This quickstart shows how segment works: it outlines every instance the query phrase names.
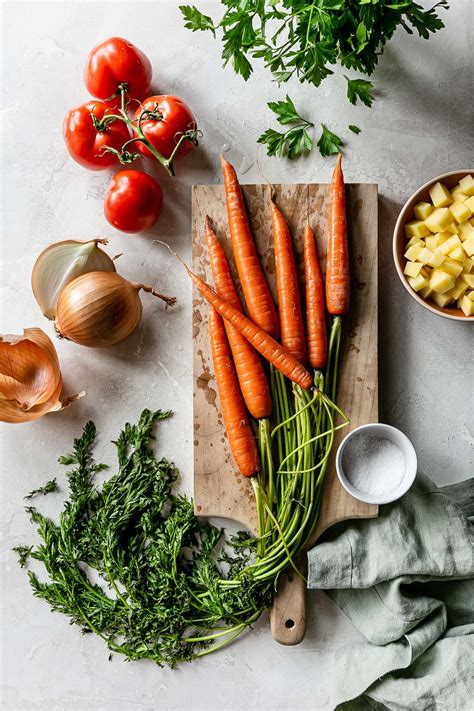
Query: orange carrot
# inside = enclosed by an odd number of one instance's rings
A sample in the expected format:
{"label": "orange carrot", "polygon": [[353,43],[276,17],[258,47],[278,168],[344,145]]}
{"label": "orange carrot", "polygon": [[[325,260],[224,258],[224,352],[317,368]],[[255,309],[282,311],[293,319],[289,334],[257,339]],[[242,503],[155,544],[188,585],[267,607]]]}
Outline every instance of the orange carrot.
{"label": "orange carrot", "polygon": [[305,389],[309,389],[313,383],[312,377],[301,363],[271,336],[236,309],[225,301],[205,282],[185,265],[189,275],[197,289],[201,294],[221,316],[234,326],[254,347],[257,351],[287,377],[294,382],[300,385]]}
{"label": "orange carrot", "polygon": [[340,153],[334,170],[330,186],[329,201],[327,262],[326,269],[326,300],[328,312],[334,315],[344,314],[349,310],[350,289],[349,262],[347,236],[347,229],[344,181],[341,166],[342,156]]}
{"label": "orange carrot", "polygon": [[281,333],[281,342],[292,355],[303,364],[306,362],[306,341],[300,300],[298,280],[293,250],[292,239],[288,225],[281,212],[272,200],[271,205],[273,235],[279,310]]}
{"label": "orange carrot", "polygon": [[260,264],[249,222],[241,189],[236,173],[232,165],[222,156],[221,158],[224,181],[229,228],[233,247],[235,261],[245,298],[247,308],[251,319],[265,331],[277,339],[279,334],[278,318],[272,296]]}
{"label": "orange carrot", "polygon": [[304,236],[304,256],[305,278],[306,312],[308,343],[308,357],[310,366],[317,369],[325,367],[327,362],[327,340],[324,295],[324,286],[319,263],[315,239],[313,231],[309,224],[305,227]]}
{"label": "orange carrot", "polygon": [[[257,420],[269,416],[271,411],[271,401],[270,390],[263,366],[256,351],[234,326],[226,322],[224,324],[232,354],[237,375],[244,400],[251,415]],[[212,228],[209,218],[206,216],[206,230],[209,256],[217,294],[239,311],[242,311],[240,300],[233,281],[228,262],[223,249]]]}
{"label": "orange carrot", "polygon": [[258,472],[260,467],[256,444],[252,429],[247,417],[245,406],[234,369],[231,355],[222,319],[212,307],[208,319],[209,330],[211,341],[211,348],[223,419],[227,433],[231,450],[236,464],[240,472],[246,477],[250,477]]}

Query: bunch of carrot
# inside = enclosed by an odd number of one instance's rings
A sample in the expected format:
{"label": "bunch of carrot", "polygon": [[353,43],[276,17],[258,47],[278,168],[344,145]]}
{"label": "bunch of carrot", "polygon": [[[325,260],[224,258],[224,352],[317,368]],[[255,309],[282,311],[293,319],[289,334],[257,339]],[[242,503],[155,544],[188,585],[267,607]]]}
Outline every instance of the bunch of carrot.
{"label": "bunch of carrot", "polygon": [[[314,233],[308,223],[304,232],[305,316],[302,308],[291,233],[283,215],[272,199],[271,208],[278,300],[278,313],[259,260],[242,193],[234,168],[222,157],[222,164],[229,226],[234,256],[249,317],[244,315],[227,258],[207,216],[205,226],[208,250],[215,290],[188,269],[189,274],[198,291],[210,303],[209,324],[211,348],[224,423],[236,465],[244,476],[251,477],[256,499],[259,526],[255,560],[235,577],[221,580],[221,588],[234,588],[251,579],[254,584],[277,582],[279,573],[289,564],[296,568],[294,559],[308,542],[315,527],[320,505],[322,485],[336,431],[347,424],[347,419],[335,403],[342,316],[349,309],[349,265],[344,181],[339,156],[330,187],[327,260],[325,286],[321,275]],[[329,338],[326,332],[326,310],[333,317]],[[270,385],[261,357],[270,363]],[[258,437],[254,432],[249,414],[258,424]],[[243,621],[237,626],[241,632],[249,622]],[[207,592],[203,591],[200,602],[205,605]]]}

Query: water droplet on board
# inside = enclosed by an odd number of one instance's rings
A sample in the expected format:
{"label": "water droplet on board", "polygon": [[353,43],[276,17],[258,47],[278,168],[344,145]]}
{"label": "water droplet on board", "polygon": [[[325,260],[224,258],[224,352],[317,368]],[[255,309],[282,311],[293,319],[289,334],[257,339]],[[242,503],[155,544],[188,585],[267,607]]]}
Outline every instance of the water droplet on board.
{"label": "water droplet on board", "polygon": [[228,152],[230,149],[230,144],[226,142],[222,145],[221,152],[224,153]]}

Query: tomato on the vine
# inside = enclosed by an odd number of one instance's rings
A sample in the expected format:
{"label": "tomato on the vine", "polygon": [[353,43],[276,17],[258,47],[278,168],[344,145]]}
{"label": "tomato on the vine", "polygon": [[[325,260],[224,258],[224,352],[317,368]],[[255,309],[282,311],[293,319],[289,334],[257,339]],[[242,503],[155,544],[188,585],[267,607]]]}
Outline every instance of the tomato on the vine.
{"label": "tomato on the vine", "polygon": [[116,173],[111,182],[105,198],[104,209],[105,217],[112,226],[124,232],[135,233],[149,229],[157,220],[161,212],[163,200],[162,189],[156,180],[150,175],[134,170],[124,170]]}
{"label": "tomato on the vine", "polygon": [[147,56],[131,43],[124,39],[117,37],[112,37],[100,43],[92,49],[88,56],[85,67],[84,76],[85,85],[90,93],[97,98],[104,100],[109,98],[117,92],[119,85],[126,84],[128,96],[139,100],[146,96],[151,84],[152,76],[152,66]]}
{"label": "tomato on the vine", "polygon": [[105,113],[110,111],[110,105],[97,101],[91,101],[67,112],[63,124],[63,134],[67,149],[72,158],[81,165],[91,170],[103,170],[117,163],[118,156],[112,152],[106,151],[104,147],[111,147],[120,153],[124,143],[130,139],[130,133],[125,123],[121,120],[103,121]]}
{"label": "tomato on the vine", "polygon": [[[149,97],[144,100],[133,116],[133,122],[140,127],[146,138],[151,144],[165,159],[169,159],[181,136],[188,132],[195,133],[196,129],[196,121],[189,107],[178,97],[170,95],[158,95]],[[190,151],[196,139],[183,141],[174,158],[180,158]],[[141,154],[147,157],[154,157],[147,146],[142,141],[138,141],[133,145]],[[152,113],[149,117],[146,113],[139,123],[139,118],[143,111]]]}

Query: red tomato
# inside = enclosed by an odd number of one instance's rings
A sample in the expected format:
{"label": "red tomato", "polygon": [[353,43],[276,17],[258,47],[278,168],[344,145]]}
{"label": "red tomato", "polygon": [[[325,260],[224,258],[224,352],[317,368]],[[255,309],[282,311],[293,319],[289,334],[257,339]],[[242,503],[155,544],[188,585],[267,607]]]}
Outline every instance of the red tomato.
{"label": "red tomato", "polygon": [[[196,121],[190,109],[179,97],[167,95],[150,96],[142,102],[142,106],[138,108],[132,120],[137,123],[140,114],[144,109],[157,112],[162,118],[145,118],[141,123],[141,127],[145,136],[153,146],[165,159],[169,158],[181,135],[187,131],[196,129]],[[146,157],[153,157],[152,153],[142,142],[138,141],[134,145],[136,149]],[[192,147],[192,142],[186,141],[181,146],[175,158],[183,157]]]}
{"label": "red tomato", "polygon": [[103,170],[117,163],[117,157],[112,153],[103,150],[104,146],[109,146],[119,151],[124,143],[130,139],[130,133],[124,121],[116,120],[108,124],[103,131],[98,131],[94,125],[91,115],[92,111],[99,122],[103,119],[106,109],[110,111],[110,107],[104,103],[96,101],[91,101],[67,112],[63,125],[63,134],[67,149],[72,158],[81,165],[91,170]]}
{"label": "red tomato", "polygon": [[149,229],[157,220],[161,212],[163,200],[163,195],[161,187],[155,179],[149,175],[135,170],[124,170],[116,173],[112,180],[106,195],[104,206],[104,214],[109,223],[116,228],[124,232],[135,233]]}
{"label": "red tomato", "polygon": [[128,94],[135,99],[141,99],[145,97],[150,87],[152,76],[152,66],[145,54],[127,40],[117,37],[113,37],[102,42],[92,49],[87,59],[84,74],[85,85],[90,93],[97,98],[104,100],[109,98],[117,91],[119,84],[126,83]]}

